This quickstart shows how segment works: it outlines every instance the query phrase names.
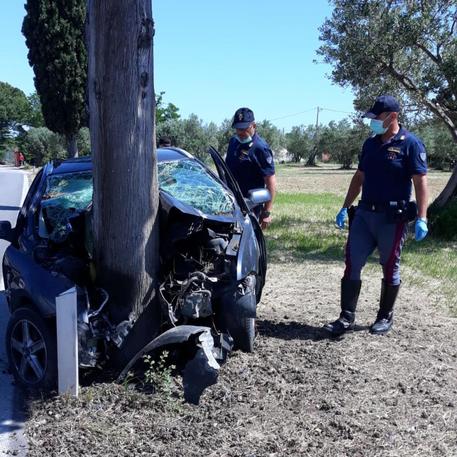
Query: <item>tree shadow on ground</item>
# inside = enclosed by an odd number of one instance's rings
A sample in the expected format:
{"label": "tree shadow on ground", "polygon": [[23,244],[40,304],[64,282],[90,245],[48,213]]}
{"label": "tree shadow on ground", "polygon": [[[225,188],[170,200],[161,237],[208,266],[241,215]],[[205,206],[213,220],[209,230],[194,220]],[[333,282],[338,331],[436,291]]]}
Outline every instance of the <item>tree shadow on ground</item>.
{"label": "tree shadow on ground", "polygon": [[[285,322],[279,322],[266,319],[257,319],[257,328],[260,335],[267,337],[271,337],[286,340],[309,340],[313,341],[330,340],[337,341],[342,339],[345,337],[334,337],[322,327],[318,327],[295,321]],[[353,331],[367,331],[369,327],[367,326],[356,325]]]}

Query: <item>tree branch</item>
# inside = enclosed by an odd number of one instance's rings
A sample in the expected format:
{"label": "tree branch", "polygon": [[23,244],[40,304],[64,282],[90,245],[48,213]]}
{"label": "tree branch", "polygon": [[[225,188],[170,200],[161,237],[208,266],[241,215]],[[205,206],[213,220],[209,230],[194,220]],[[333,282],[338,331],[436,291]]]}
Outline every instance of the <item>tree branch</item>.
{"label": "tree branch", "polygon": [[424,52],[433,62],[439,66],[442,64],[441,57],[438,53],[438,55],[434,55],[426,46],[421,43],[416,43],[416,46]]}
{"label": "tree branch", "polygon": [[388,65],[387,69],[391,75],[403,85],[406,89],[414,94],[439,118],[443,121],[448,128],[455,142],[457,143],[457,127],[451,118],[447,114],[446,112],[440,104],[432,101],[426,97],[412,79],[405,75],[401,73],[392,65]]}

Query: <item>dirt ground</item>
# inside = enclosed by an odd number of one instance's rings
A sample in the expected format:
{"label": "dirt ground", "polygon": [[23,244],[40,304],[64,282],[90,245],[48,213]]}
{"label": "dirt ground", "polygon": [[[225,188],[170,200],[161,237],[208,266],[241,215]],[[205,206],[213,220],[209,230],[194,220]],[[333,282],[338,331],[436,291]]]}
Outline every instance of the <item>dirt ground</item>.
{"label": "dirt ground", "polygon": [[356,331],[337,341],[327,339],[321,328],[323,323],[336,316],[342,263],[314,262],[271,264],[264,296],[259,309],[257,345],[253,354],[234,352],[220,372],[219,382],[204,393],[199,406],[184,404],[178,399],[168,400],[113,384],[101,384],[83,389],[79,400],[61,398],[34,404],[32,419],[26,424],[30,456],[198,456],[240,457],[295,456],[457,456],[457,348],[455,342],[456,319],[449,316],[435,284],[429,282],[417,287],[407,282],[414,272],[406,272],[392,332],[385,336],[371,336],[366,329],[375,316],[380,285],[379,271],[372,267],[365,274]]}

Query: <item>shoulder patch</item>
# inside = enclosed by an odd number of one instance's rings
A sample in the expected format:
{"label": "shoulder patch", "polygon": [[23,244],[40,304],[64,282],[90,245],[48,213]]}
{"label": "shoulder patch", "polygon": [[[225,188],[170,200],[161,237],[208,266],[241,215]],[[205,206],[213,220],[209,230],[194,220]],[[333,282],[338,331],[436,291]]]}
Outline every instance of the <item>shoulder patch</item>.
{"label": "shoulder patch", "polygon": [[426,160],[426,154],[425,152],[421,152],[420,154],[420,158],[424,163]]}

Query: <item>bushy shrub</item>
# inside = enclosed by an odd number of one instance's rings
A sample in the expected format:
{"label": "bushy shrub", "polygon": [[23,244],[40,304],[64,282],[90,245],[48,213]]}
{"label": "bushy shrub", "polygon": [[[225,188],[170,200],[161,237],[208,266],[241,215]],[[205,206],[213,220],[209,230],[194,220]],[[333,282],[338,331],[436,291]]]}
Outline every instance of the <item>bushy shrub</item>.
{"label": "bushy shrub", "polygon": [[457,240],[457,198],[452,198],[443,208],[437,209],[433,207],[429,209],[429,214],[431,234],[436,237],[445,240]]}
{"label": "bushy shrub", "polygon": [[66,150],[64,141],[61,135],[55,133],[44,127],[33,128],[28,131],[23,140],[23,152],[28,163],[37,166],[41,166],[50,160],[58,158],[62,159],[66,158]]}

